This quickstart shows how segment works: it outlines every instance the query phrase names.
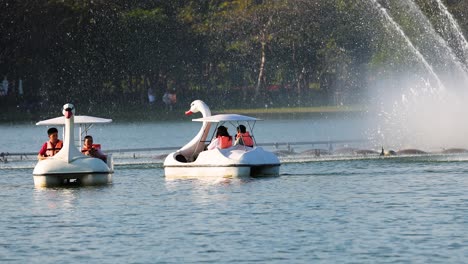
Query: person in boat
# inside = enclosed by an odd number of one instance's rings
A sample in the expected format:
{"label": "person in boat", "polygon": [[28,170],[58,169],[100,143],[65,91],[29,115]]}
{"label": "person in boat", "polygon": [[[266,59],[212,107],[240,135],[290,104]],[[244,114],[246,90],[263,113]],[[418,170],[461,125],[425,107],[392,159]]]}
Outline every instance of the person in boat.
{"label": "person in boat", "polygon": [[232,146],[232,138],[229,134],[226,127],[224,126],[219,126],[217,130],[216,137],[207,147],[207,150],[211,150],[217,148],[223,149],[228,148]]}
{"label": "person in boat", "polygon": [[93,137],[89,135],[88,135],[84,137],[84,143],[81,152],[85,155],[101,159],[105,162],[107,162],[107,155],[106,155],[101,151],[100,146],[99,144],[93,144]]}
{"label": "person in boat", "polygon": [[246,127],[244,125],[240,125],[237,127],[237,131],[236,140],[234,144],[235,145],[242,145],[250,147],[253,147],[254,144],[253,139],[249,133],[249,132],[246,131]]}
{"label": "person in boat", "polygon": [[58,132],[57,128],[53,127],[47,130],[47,132],[49,139],[48,141],[44,143],[41,149],[38,154],[38,160],[43,160],[49,157],[53,156],[60,151],[63,146],[63,141],[61,141],[58,137]]}

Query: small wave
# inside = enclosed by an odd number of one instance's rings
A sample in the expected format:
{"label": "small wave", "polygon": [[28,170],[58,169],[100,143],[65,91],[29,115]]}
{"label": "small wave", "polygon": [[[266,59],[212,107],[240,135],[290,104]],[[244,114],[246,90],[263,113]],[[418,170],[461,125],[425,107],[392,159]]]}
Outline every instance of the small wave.
{"label": "small wave", "polygon": [[27,170],[25,169],[29,170],[33,170],[34,168],[34,166],[0,166],[0,170]]}

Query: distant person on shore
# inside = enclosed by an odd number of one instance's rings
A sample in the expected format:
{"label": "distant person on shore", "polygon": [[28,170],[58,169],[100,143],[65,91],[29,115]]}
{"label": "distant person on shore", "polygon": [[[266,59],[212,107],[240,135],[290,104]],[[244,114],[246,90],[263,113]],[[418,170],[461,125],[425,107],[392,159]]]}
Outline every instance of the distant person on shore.
{"label": "distant person on shore", "polygon": [[107,161],[107,155],[104,154],[100,149],[100,145],[98,144],[93,144],[93,137],[89,135],[87,135],[86,137],[85,135],[83,147],[81,151],[85,155],[101,159],[102,160],[106,163]]}
{"label": "distant person on shore", "polygon": [[39,160],[43,160],[49,157],[53,156],[60,151],[63,146],[63,142],[62,141],[58,139],[58,132],[57,128],[53,127],[47,130],[47,132],[49,139],[48,141],[44,143],[40,151],[39,150],[38,158]]}
{"label": "distant person on shore", "polygon": [[166,106],[166,108],[170,111],[172,111],[174,105],[176,104],[177,100],[177,96],[175,92],[175,90],[171,91],[167,90],[163,96],[162,98],[163,102]]}
{"label": "distant person on shore", "polygon": [[217,148],[223,149],[228,148],[232,146],[232,138],[229,134],[226,127],[224,126],[219,126],[217,130],[216,137],[207,147],[207,150],[211,150]]}
{"label": "distant person on shore", "polygon": [[148,97],[148,101],[151,107],[152,105],[153,107],[155,100],[156,102],[156,98],[154,93],[154,89],[151,87],[149,87],[147,93]]}
{"label": "distant person on shore", "polygon": [[234,145],[244,145],[249,147],[253,147],[254,144],[253,139],[249,133],[249,132],[246,131],[246,127],[244,125],[240,125],[237,127],[237,131],[236,140]]}

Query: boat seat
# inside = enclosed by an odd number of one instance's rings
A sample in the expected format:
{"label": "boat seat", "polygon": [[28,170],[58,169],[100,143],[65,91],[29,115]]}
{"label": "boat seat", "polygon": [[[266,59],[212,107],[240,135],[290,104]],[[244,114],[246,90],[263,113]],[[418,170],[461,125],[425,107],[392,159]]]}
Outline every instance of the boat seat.
{"label": "boat seat", "polygon": [[186,163],[187,161],[187,159],[181,154],[179,154],[175,156],[175,159],[180,162]]}

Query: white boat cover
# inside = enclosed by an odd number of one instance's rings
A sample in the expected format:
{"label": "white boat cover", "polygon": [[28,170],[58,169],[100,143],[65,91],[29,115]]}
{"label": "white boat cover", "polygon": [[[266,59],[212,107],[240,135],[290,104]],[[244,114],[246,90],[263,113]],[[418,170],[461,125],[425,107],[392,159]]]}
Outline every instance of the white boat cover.
{"label": "white boat cover", "polygon": [[192,121],[205,122],[210,122],[214,123],[219,122],[230,122],[235,121],[233,122],[242,121],[259,121],[263,119],[253,118],[255,117],[253,117],[236,114],[220,114],[216,115],[211,116],[194,119],[192,119]]}
{"label": "white boat cover", "polygon": [[[113,119],[108,119],[90,116],[82,116],[76,115],[78,116],[74,116],[74,123],[77,124],[90,124],[107,123],[111,123]],[[36,125],[64,125],[65,123],[65,116],[60,116],[62,117],[58,117],[41,121],[36,123]]]}

